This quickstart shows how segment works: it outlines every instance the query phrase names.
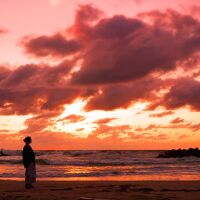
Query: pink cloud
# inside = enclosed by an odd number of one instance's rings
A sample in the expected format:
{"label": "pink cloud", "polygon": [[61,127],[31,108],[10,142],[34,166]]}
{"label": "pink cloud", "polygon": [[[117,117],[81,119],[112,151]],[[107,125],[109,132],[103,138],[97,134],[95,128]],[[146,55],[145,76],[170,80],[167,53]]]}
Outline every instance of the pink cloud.
{"label": "pink cloud", "polygon": [[189,137],[189,135],[183,134],[179,136],[179,137],[177,138],[181,140]]}
{"label": "pink cloud", "polygon": [[104,119],[100,119],[94,122],[94,123],[99,125],[106,124],[116,119],[117,118],[102,118]]}
{"label": "pink cloud", "polygon": [[0,27],[0,34],[4,34],[8,32],[9,31],[5,29]]}
{"label": "pink cloud", "polygon": [[151,114],[150,113],[149,117],[162,117],[168,115],[170,115],[174,113],[173,111],[165,111],[163,112]]}
{"label": "pink cloud", "polygon": [[69,123],[74,123],[79,122],[85,120],[85,117],[84,116],[72,114],[73,115],[70,115],[66,117],[59,120],[60,121],[66,122]]}
{"label": "pink cloud", "polygon": [[177,124],[185,122],[185,120],[180,118],[181,117],[179,117],[174,119],[169,123],[173,124]]}

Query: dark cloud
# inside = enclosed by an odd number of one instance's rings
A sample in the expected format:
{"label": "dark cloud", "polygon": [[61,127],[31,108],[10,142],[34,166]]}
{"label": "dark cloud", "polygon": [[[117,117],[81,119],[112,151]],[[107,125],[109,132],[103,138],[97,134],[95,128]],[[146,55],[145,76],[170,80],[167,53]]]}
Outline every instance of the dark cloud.
{"label": "dark cloud", "polygon": [[29,64],[20,66],[13,70],[9,70],[5,68],[0,68],[1,75],[0,76],[0,86],[7,87],[5,88],[14,87],[19,87],[23,88],[32,87],[41,87],[46,86],[44,87],[53,86],[59,86],[66,85],[66,78],[69,74],[69,73],[73,66],[74,62],[66,60],[62,62],[56,66],[51,66],[43,64]]}
{"label": "dark cloud", "polygon": [[64,57],[68,55],[73,54],[81,50],[82,46],[82,45],[79,41],[72,39],[68,39],[63,36],[60,34],[55,34],[57,35],[49,36],[30,37],[26,37],[22,40],[22,44],[25,48],[26,53],[31,54],[38,57],[52,56],[53,57]]}
{"label": "dark cloud", "polygon": [[[118,108],[126,108],[132,103],[138,101],[151,101],[157,99],[147,108],[153,110],[160,104],[173,109],[173,103],[165,101],[161,103],[158,93],[167,86],[169,89],[170,84],[163,80],[149,79],[149,74],[153,73],[161,76],[171,70],[175,70],[178,63],[184,63],[182,67],[186,70],[193,61],[189,61],[200,49],[200,22],[190,15],[185,15],[172,10],[168,10],[164,12],[154,11],[140,14],[135,18],[130,18],[122,15],[118,15],[110,17],[105,17],[102,11],[90,5],[79,6],[76,14],[74,24],[64,32],[49,36],[41,36],[33,38],[28,37],[24,40],[24,44],[27,51],[39,56],[48,55],[64,57],[70,53],[75,53],[81,49],[78,59],[80,59],[80,69],[70,75],[71,79],[69,84],[83,87],[89,84],[91,88],[85,92],[86,97],[91,96],[85,108],[87,110],[99,109],[106,110],[110,110]],[[32,66],[26,67],[22,67],[12,75],[8,79],[4,81],[5,86],[13,85],[16,81],[19,83],[32,82],[32,84],[60,86],[68,85],[66,78],[63,74],[68,74],[73,67],[77,65],[77,61],[72,64],[65,63],[55,67],[45,69]],[[74,45],[78,41],[78,48],[72,49],[68,48],[71,41]],[[65,32],[70,39],[66,40]],[[174,89],[169,90],[172,94]],[[95,93],[98,88],[99,92]]]}
{"label": "dark cloud", "polygon": [[18,83],[20,86],[21,82],[22,84],[27,83],[25,82],[36,75],[34,74],[37,74],[39,67],[35,65],[31,65],[31,64],[29,65],[21,66],[16,69],[12,71],[7,72],[6,74],[7,75],[2,78],[4,78],[1,83],[1,85],[6,86],[4,87],[17,86]]}
{"label": "dark cloud", "polygon": [[200,82],[196,80],[189,78],[182,78],[184,79],[180,79],[175,82],[174,86],[172,86],[170,90],[164,97],[161,101],[160,104],[164,105],[166,108],[171,109],[176,109],[185,106],[189,106],[191,109],[199,111],[200,109]]}
{"label": "dark cloud", "polygon": [[158,71],[163,72],[163,73],[176,68],[176,63],[186,59],[200,50],[200,22],[190,16],[181,14],[172,10],[168,10],[166,13],[156,12],[148,13],[144,14],[151,19],[151,23],[147,23],[143,18],[128,18],[124,16],[115,16],[111,18],[105,18],[100,20],[93,26],[88,26],[90,33],[87,31],[79,29],[79,34],[85,35],[87,43],[84,53],[84,57],[81,70],[74,74],[72,78],[72,82],[78,84],[100,84],[122,82],[133,80],[143,77],[150,73]]}
{"label": "dark cloud", "polygon": [[11,71],[11,70],[8,69],[8,68],[1,66],[0,67],[0,85],[2,81],[7,78]]}
{"label": "dark cloud", "polygon": [[87,104],[85,108],[87,110],[101,109],[104,110],[111,110],[119,108],[127,108],[132,103],[138,101],[149,101],[155,98],[156,98],[156,92],[158,92],[162,87],[164,83],[162,80],[150,77],[146,77],[148,78],[141,79],[128,84],[118,84],[106,86],[103,88],[101,88],[101,94],[97,93],[97,95],[90,99]]}
{"label": "dark cloud", "polygon": [[83,95],[85,98],[92,93],[89,89],[79,88],[73,87],[68,85],[66,78],[68,76],[71,69],[71,62],[65,61],[56,66],[39,65],[30,64],[19,67],[13,70],[8,70],[2,67],[0,69],[1,74],[0,77],[0,113],[3,114],[34,114],[42,112],[42,110],[62,110],[64,105],[71,103],[77,98]]}
{"label": "dark cloud", "polygon": [[0,113],[3,114],[19,114],[17,115],[34,114],[39,113],[43,110],[58,110],[63,109],[64,104],[69,104],[73,102],[81,93],[81,90],[74,88],[46,88],[42,87],[40,88],[30,88],[25,90],[15,89],[0,89]]}
{"label": "dark cloud", "polygon": [[141,20],[128,18],[122,15],[117,15],[111,18],[108,18],[100,20],[92,29],[93,37],[92,39],[102,39],[120,39],[127,36],[129,34],[133,33],[139,29],[146,27],[145,26],[145,25]]}
{"label": "dark cloud", "polygon": [[58,33],[51,36],[27,37],[22,41],[27,53],[33,54],[37,56],[46,56],[50,55],[55,57],[59,56],[64,57],[68,55],[73,55],[81,50],[79,59],[82,59],[80,70],[73,75],[72,79],[72,83],[77,84],[99,84],[125,82],[143,77],[153,72],[160,72],[164,73],[168,71],[176,68],[177,62],[186,60],[200,50],[200,24],[198,20],[189,15],[184,15],[172,10],[168,10],[164,12],[155,11],[141,14],[136,18],[131,18],[121,15],[113,16],[109,18],[104,16],[102,11],[90,5],[79,6],[77,11],[74,24],[63,33]]}
{"label": "dark cloud", "polygon": [[[185,79],[181,81],[174,78],[174,83],[170,80],[163,79],[162,75],[171,70],[175,70],[177,63],[184,62],[200,50],[200,25],[199,21],[191,16],[181,14],[172,10],[168,10],[164,12],[155,11],[141,14],[136,18],[130,18],[122,15],[118,15],[110,17],[105,17],[103,12],[90,5],[85,5],[78,8],[74,24],[69,29],[51,36],[26,37],[23,41],[23,45],[28,53],[38,56],[52,56],[58,59],[58,56],[63,59],[67,54],[72,57],[73,61],[65,60],[58,65],[52,66],[41,64],[29,64],[21,66],[14,70],[10,70],[0,67],[0,112],[9,114],[13,113],[18,114],[37,113],[42,110],[62,109],[65,104],[72,103],[75,99],[80,98],[87,100],[86,110],[92,110],[96,109],[107,110],[111,110],[119,108],[126,108],[136,102],[152,102],[149,108],[153,110],[159,106],[163,106],[170,110],[189,105],[193,109],[199,110],[199,82],[194,80],[189,80]],[[161,117],[170,113],[151,114],[151,117]],[[80,67],[80,70],[73,71],[74,67]],[[77,60],[74,55],[80,51]],[[163,96],[163,90],[170,90]],[[159,75],[162,78],[155,78]]]}

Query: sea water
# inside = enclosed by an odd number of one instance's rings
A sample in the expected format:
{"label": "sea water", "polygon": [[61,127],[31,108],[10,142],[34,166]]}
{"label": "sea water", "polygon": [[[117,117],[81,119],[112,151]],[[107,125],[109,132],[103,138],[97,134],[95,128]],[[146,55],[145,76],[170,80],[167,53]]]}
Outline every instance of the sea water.
{"label": "sea water", "polygon": [[[136,150],[100,150],[96,151],[88,150],[48,150],[46,151],[35,151],[36,155],[36,166],[38,179],[69,180],[200,180],[200,158],[193,157],[175,158],[157,158],[158,155],[164,151],[155,150],[151,151],[145,150],[146,151]],[[9,156],[0,156],[0,179],[24,179],[24,169],[22,161],[22,152],[18,150],[14,151],[8,150],[3,151]]]}

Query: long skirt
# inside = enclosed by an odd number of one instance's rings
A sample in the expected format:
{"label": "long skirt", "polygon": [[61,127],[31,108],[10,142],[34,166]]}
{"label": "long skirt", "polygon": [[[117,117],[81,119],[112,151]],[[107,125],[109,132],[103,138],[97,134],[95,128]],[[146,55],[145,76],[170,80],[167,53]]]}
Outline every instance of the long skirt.
{"label": "long skirt", "polygon": [[28,167],[26,168],[25,175],[25,183],[27,184],[31,184],[35,182],[36,182],[36,169],[33,163],[30,163]]}

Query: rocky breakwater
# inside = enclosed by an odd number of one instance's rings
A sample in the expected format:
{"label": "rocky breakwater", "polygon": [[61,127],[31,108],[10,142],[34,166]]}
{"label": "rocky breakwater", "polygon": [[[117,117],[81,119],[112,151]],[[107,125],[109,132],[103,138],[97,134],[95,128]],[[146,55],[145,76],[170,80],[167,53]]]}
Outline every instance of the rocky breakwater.
{"label": "rocky breakwater", "polygon": [[177,150],[173,149],[165,152],[158,155],[157,158],[172,158],[183,157],[187,157],[191,156],[198,157],[200,158],[200,149],[198,148],[190,148],[188,149],[179,149]]}

